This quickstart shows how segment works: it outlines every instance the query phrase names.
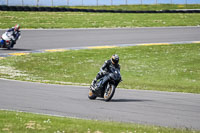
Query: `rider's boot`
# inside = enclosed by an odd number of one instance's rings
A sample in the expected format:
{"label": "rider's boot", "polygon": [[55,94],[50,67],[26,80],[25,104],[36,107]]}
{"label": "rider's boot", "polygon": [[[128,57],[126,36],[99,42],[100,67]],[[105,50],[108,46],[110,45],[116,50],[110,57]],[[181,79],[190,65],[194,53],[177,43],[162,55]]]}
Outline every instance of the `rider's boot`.
{"label": "rider's boot", "polygon": [[92,82],[91,85],[94,87],[97,81],[96,77]]}
{"label": "rider's boot", "polygon": [[10,48],[14,48],[13,47],[16,43],[16,41],[14,39],[11,43],[11,44]]}
{"label": "rider's boot", "polygon": [[104,76],[105,75],[103,75],[99,72],[92,82],[91,85],[92,90],[95,90],[95,85],[98,79],[99,79]]}
{"label": "rider's boot", "polygon": [[95,90],[95,85],[97,81],[96,77],[92,82],[91,84],[92,88],[91,86],[92,90]]}

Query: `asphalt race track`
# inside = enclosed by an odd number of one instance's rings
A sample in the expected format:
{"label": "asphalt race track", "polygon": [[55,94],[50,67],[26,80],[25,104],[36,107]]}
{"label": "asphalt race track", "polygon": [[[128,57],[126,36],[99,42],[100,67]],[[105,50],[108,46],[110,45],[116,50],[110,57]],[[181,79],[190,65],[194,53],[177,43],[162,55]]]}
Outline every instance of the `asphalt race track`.
{"label": "asphalt race track", "polygon": [[193,94],[175,93],[152,91],[127,90],[117,89],[112,101],[108,102],[105,102],[101,99],[94,100],[90,100],[87,98],[88,92],[88,87],[69,86],[59,85],[54,85],[35,83],[14,81],[4,80],[0,79],[1,88],[0,91],[0,109],[18,110],[21,111],[38,113],[82,118],[89,119],[107,120],[112,121],[130,122],[144,124],[158,125],[162,126],[179,127],[185,127],[189,128],[200,129],[199,123],[200,117],[200,112],[199,114],[200,106],[200,95]]}
{"label": "asphalt race track", "polygon": [[[46,30],[22,30],[22,36],[15,46],[13,50],[4,50],[0,49],[0,53],[16,52],[23,51],[29,51],[41,49],[46,49],[63,48],[74,47],[97,46],[109,45],[128,44],[152,43],[175,42],[196,41],[200,41],[200,27],[172,27],[170,28],[136,28],[114,29],[80,29]],[[0,30],[0,35],[6,31],[4,30]]]}
{"label": "asphalt race track", "polygon": [[[4,109],[21,111],[71,117],[75,117],[87,119],[93,119],[113,121],[129,122],[142,124],[166,126],[179,128],[191,128],[200,130],[200,123],[199,125],[200,117],[200,94],[177,93],[153,91],[131,90],[117,89],[112,101],[108,102],[104,102],[102,99],[90,100],[87,98],[88,92],[88,87],[56,85],[43,84],[39,83],[24,82],[11,80],[0,79],[0,109]],[[80,47],[91,46],[125,44],[148,43],[171,42],[199,41],[200,29],[199,27],[185,27],[179,28],[173,27],[175,28],[145,28],[123,29],[84,29],[52,30],[22,30],[22,37],[13,51],[1,49],[0,53],[16,52],[23,51],[28,51],[40,49],[66,48],[69,47]],[[5,30],[1,30],[1,34]]]}

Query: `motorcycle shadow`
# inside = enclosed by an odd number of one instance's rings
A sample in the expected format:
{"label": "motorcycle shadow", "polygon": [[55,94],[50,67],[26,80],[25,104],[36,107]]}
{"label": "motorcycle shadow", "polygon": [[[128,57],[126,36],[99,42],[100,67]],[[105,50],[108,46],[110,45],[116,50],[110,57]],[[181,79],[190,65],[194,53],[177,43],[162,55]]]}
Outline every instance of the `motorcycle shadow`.
{"label": "motorcycle shadow", "polygon": [[151,101],[153,100],[141,99],[113,99],[110,101],[108,102],[144,102]]}
{"label": "motorcycle shadow", "polygon": [[[112,99],[108,102],[146,102],[151,101],[153,100],[141,99]],[[96,100],[104,101],[104,99],[98,99]]]}
{"label": "motorcycle shadow", "polygon": [[32,51],[32,49],[28,49],[16,48],[6,49],[8,48],[0,48],[0,51]]}

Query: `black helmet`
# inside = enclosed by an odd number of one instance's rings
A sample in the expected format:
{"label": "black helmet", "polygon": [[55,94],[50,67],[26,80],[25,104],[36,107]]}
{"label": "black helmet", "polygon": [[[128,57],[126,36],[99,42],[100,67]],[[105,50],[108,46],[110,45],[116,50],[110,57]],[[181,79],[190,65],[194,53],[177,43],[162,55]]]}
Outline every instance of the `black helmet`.
{"label": "black helmet", "polygon": [[113,64],[118,64],[119,60],[119,56],[115,54],[113,56],[112,54],[111,60]]}

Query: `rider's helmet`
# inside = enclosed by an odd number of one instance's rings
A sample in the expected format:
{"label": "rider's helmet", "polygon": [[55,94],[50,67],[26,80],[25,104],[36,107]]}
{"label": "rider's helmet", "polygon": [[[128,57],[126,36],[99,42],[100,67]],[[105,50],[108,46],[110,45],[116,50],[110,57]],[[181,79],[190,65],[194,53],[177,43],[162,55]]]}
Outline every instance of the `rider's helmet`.
{"label": "rider's helmet", "polygon": [[14,27],[14,31],[18,31],[20,29],[20,25],[18,24],[17,23]]}
{"label": "rider's helmet", "polygon": [[119,61],[119,56],[115,54],[113,56],[112,54],[111,60],[113,64],[117,65]]}

